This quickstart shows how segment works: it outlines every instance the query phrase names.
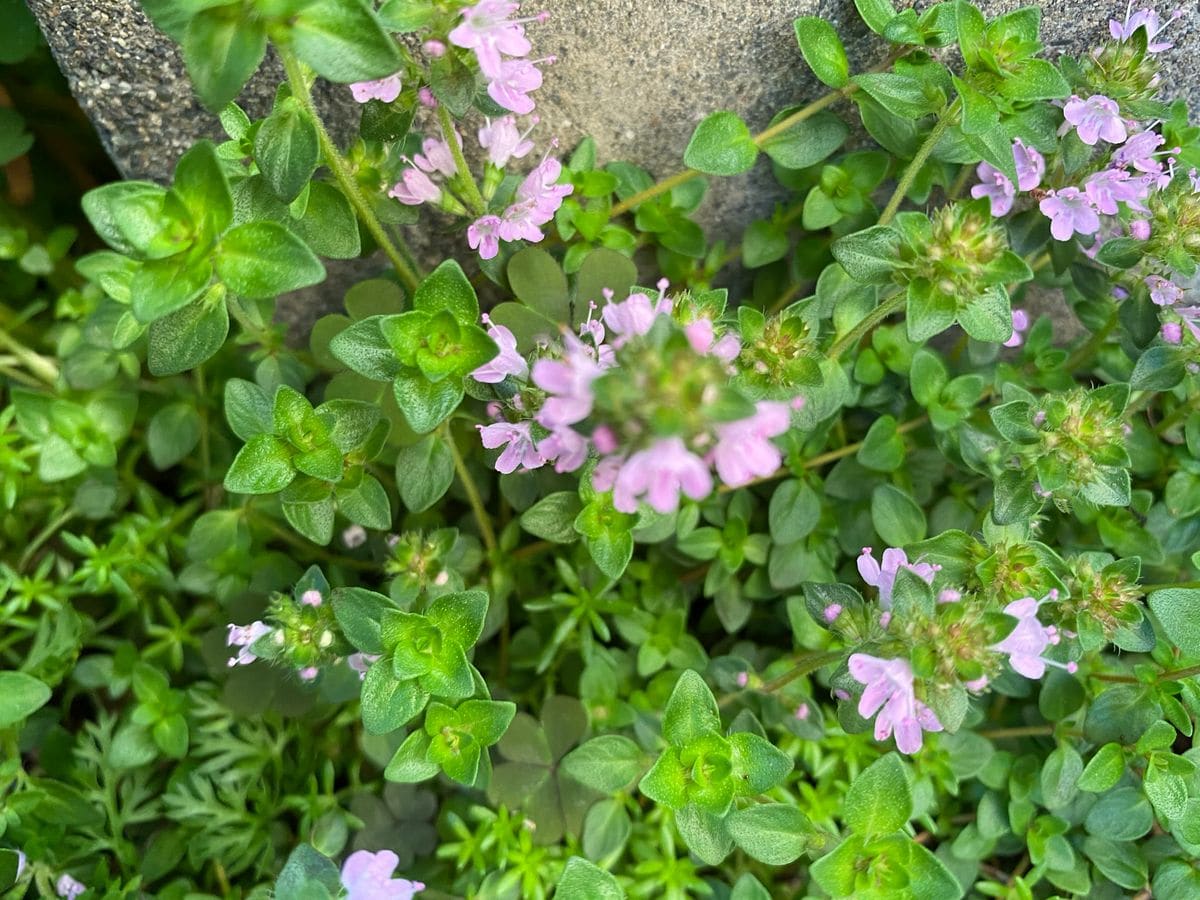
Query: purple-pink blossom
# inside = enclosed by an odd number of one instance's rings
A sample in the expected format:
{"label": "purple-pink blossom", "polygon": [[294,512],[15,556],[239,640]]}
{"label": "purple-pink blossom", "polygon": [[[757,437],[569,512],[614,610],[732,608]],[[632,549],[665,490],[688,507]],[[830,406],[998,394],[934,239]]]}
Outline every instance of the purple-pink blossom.
{"label": "purple-pink blossom", "polygon": [[1128,135],[1126,124],[1122,117],[1117,103],[1104,95],[1095,94],[1085,100],[1073,95],[1066,103],[1063,110],[1066,122],[1074,126],[1081,141],[1088,146],[1094,146],[1099,139],[1115,145],[1124,142]]}
{"label": "purple-pink blossom", "polygon": [[1145,29],[1147,40],[1147,52],[1158,53],[1174,47],[1173,42],[1156,40],[1157,36],[1184,14],[1182,9],[1176,9],[1164,23],[1156,10],[1151,9],[1141,9],[1132,12],[1128,10],[1123,23],[1111,18],[1109,22],[1110,33],[1115,40],[1128,41],[1140,27]]}
{"label": "purple-pink blossom", "polygon": [[907,569],[927,583],[932,585],[936,572],[940,570],[940,566],[922,562],[909,563],[906,552],[898,548],[889,548],[884,550],[882,556],[882,564],[874,558],[872,547],[864,547],[857,560],[857,568],[864,582],[879,589],[879,605],[886,610],[891,608],[894,585],[897,574],[902,569]]}
{"label": "purple-pink blossom", "polygon": [[1149,239],[1151,235],[1151,226],[1148,220],[1142,219],[1133,219],[1129,224],[1130,236],[1138,240],[1144,241]]}
{"label": "purple-pink blossom", "polygon": [[848,668],[852,677],[866,687],[858,703],[858,714],[868,719],[876,715],[874,733],[876,740],[885,740],[894,733],[897,747],[902,753],[911,754],[920,750],[923,742],[923,732],[941,732],[943,727],[933,711],[915,697],[911,665],[905,658],[883,659],[856,652],[849,657]]}
{"label": "purple-pink blossom", "polygon": [[744,419],[719,424],[715,427],[717,442],[709,456],[722,482],[734,488],[745,485],[757,478],[767,477],[775,472],[782,464],[782,453],[770,439],[786,433],[790,425],[790,409],[787,403],[761,400],[756,406],[755,414]]}
{"label": "purple-pink blossom", "polygon": [[1180,345],[1182,342],[1182,327],[1180,323],[1176,322],[1166,322],[1161,327],[1161,335],[1164,342],[1173,345]]}
{"label": "purple-pink blossom", "polygon": [[[457,168],[451,148],[446,140],[435,138],[425,138],[422,143],[422,153],[413,155],[412,162],[421,170],[431,175],[439,174],[446,178],[453,178],[457,172]],[[462,137],[455,131],[453,135],[460,148],[462,147]]]}
{"label": "purple-pink blossom", "polygon": [[544,237],[539,227],[550,222],[561,205],[564,197],[572,193],[573,185],[557,183],[563,169],[558,160],[548,157],[528,174],[515,193],[513,203],[505,210],[499,229],[500,239],[507,241],[523,239],[538,242]]}
{"label": "purple-pink blossom", "polygon": [[341,882],[346,891],[344,900],[410,900],[417,893],[426,889],[422,882],[392,877],[399,862],[398,855],[388,849],[374,853],[363,849],[351,854],[344,862],[340,874]]}
{"label": "purple-pink blossom", "polygon": [[555,471],[561,473],[575,471],[586,462],[589,444],[586,438],[572,428],[563,426],[553,431],[549,435],[537,443],[538,452],[546,462],[553,462]]}
{"label": "purple-pink blossom", "polygon": [[539,121],[536,115],[530,119],[530,127],[523,134],[519,129],[514,116],[504,116],[494,121],[488,118],[485,125],[478,130],[479,144],[488,151],[488,161],[498,168],[504,168],[510,160],[523,158],[533,149],[534,143],[528,139],[528,134]]}
{"label": "purple-pink blossom", "polygon": [[672,302],[660,289],[660,295],[653,299],[644,293],[633,293],[624,300],[616,303],[610,302],[602,308],[602,318],[609,331],[617,336],[612,342],[617,346],[632,338],[646,334],[660,315],[670,315],[672,308]]}
{"label": "purple-pink blossom", "polygon": [[397,99],[402,89],[401,75],[397,73],[381,79],[370,81],[353,83],[349,86],[354,100],[361,104],[373,99],[388,103]]}
{"label": "purple-pink blossom", "polygon": [[352,654],[345,659],[349,668],[358,674],[360,680],[365,679],[366,674],[371,665],[381,657],[374,655],[360,652]]}
{"label": "purple-pink blossom", "polygon": [[389,190],[388,195],[406,205],[416,206],[428,202],[437,202],[441,197],[441,188],[423,171],[417,168],[405,168],[401,175],[401,179]]}
{"label": "purple-pink blossom", "polygon": [[259,659],[251,650],[252,645],[260,638],[270,633],[272,629],[261,621],[255,621],[247,625],[243,626],[232,624],[227,625],[227,646],[239,648],[236,654],[228,660],[228,666],[233,667],[241,665],[248,665]]}
{"label": "purple-pink blossom", "polygon": [[1129,172],[1123,169],[1107,169],[1094,174],[1087,179],[1084,186],[1088,200],[1098,212],[1107,215],[1116,215],[1119,211],[1118,203],[1125,203],[1135,210],[1145,211],[1141,203],[1150,193],[1150,182],[1145,178],[1131,176]]}
{"label": "purple-pink blossom", "polygon": [[1077,188],[1068,186],[1049,193],[1039,204],[1040,211],[1051,220],[1051,234],[1057,241],[1069,241],[1076,233],[1087,235],[1095,234],[1100,228],[1100,220],[1097,212],[1086,195]]}
{"label": "purple-pink blossom", "polygon": [[468,245],[473,250],[477,250],[482,259],[488,260],[497,256],[499,251],[501,220],[497,215],[484,215],[472,223],[467,229]]}
{"label": "purple-pink blossom", "polygon": [[513,423],[503,421],[485,425],[478,425],[482,445],[487,449],[504,448],[495,462],[495,470],[503,474],[510,474],[518,469],[529,470],[539,468],[545,461],[537,451],[531,432],[531,423],[526,421]]}
{"label": "purple-pink blossom", "polygon": [[1057,599],[1057,592],[1053,591],[1041,602],[1029,596],[1010,603],[1004,609],[1005,614],[1016,619],[1018,624],[1003,640],[991,647],[994,651],[1007,655],[1012,668],[1021,675],[1033,679],[1041,678],[1048,664],[1074,672],[1077,668],[1075,663],[1061,664],[1044,658],[1043,654],[1049,646],[1059,643],[1060,637],[1055,626],[1044,626],[1037,617],[1038,608],[1043,601]]}
{"label": "purple-pink blossom", "polygon": [[57,896],[63,900],[73,900],[88,889],[86,886],[75,878],[68,874],[64,873],[55,881],[55,891]]}
{"label": "purple-pink blossom", "polygon": [[592,356],[585,345],[571,334],[564,336],[565,352],[560,360],[545,358],[535,361],[531,371],[531,379],[535,385],[549,394],[535,417],[539,424],[551,431],[580,422],[591,413],[593,402],[592,384],[604,369]]}
{"label": "purple-pink blossom", "polygon": [[670,513],[677,510],[681,493],[695,500],[705,499],[712,491],[712,477],[708,467],[699,456],[689,451],[679,436],[657,440],[647,448],[634,453],[622,463],[613,483],[613,505],[619,512],[632,513],[637,511],[639,499],[644,497],[651,507],[661,513]]}
{"label": "purple-pink blossom", "polygon": [[522,57],[530,53],[531,45],[525,36],[523,23],[509,18],[519,9],[519,4],[508,0],[481,0],[475,5],[462,10],[462,22],[449,33],[450,42],[459,47],[473,51],[485,76],[493,77],[499,73],[503,56]]}
{"label": "purple-pink blossom", "polygon": [[[1112,161],[1115,166],[1122,167],[1131,166],[1135,169],[1147,174],[1157,175],[1161,173],[1163,166],[1157,158],[1157,149],[1165,142],[1165,138],[1157,132],[1149,129],[1130,136],[1125,143],[1114,152]],[[1179,147],[1170,152],[1179,153]]]}
{"label": "purple-pink blossom", "polygon": [[1012,312],[1013,330],[1012,335],[1004,342],[1003,346],[1011,348],[1019,347],[1023,344],[1025,332],[1030,328],[1030,319],[1028,313],[1024,310],[1015,308]]}
{"label": "purple-pink blossom", "polygon": [[685,325],[683,329],[686,337],[695,352],[706,355],[711,355],[725,363],[731,363],[741,353],[741,343],[739,337],[732,331],[726,333],[719,338],[716,338],[715,326],[712,320],[706,317],[701,317]]}
{"label": "purple-pink blossom", "polygon": [[301,605],[313,607],[320,607],[323,603],[323,597],[321,592],[314,588],[303,591],[300,600]]}
{"label": "purple-pink blossom", "polygon": [[528,375],[528,364],[523,356],[517,351],[517,341],[511,330],[504,326],[493,323],[488,315],[484,314],[483,321],[487,328],[488,335],[497,344],[498,352],[494,358],[472,372],[470,376],[480,383],[497,384],[510,376],[523,379]]}
{"label": "purple-pink blossom", "polygon": [[523,59],[506,60],[501,63],[499,69],[488,83],[487,91],[490,97],[501,107],[517,114],[526,115],[532,112],[536,103],[527,95],[541,87],[543,80],[543,75],[536,62],[554,63],[556,57],[549,57],[545,59],[534,61]]}
{"label": "purple-pink blossom", "polygon": [[1172,281],[1159,275],[1152,274],[1145,277],[1144,282],[1149,290],[1150,298],[1154,304],[1165,307],[1175,305],[1182,299],[1184,294],[1183,289]]}
{"label": "purple-pink blossom", "polygon": [[1018,139],[1013,142],[1013,156],[1018,179],[1016,188],[1007,176],[987,162],[981,162],[975,171],[982,182],[972,188],[971,194],[973,198],[989,197],[992,215],[996,217],[1005,215],[1011,210],[1016,190],[1028,191],[1038,187],[1045,172],[1045,158],[1035,149],[1027,146]]}

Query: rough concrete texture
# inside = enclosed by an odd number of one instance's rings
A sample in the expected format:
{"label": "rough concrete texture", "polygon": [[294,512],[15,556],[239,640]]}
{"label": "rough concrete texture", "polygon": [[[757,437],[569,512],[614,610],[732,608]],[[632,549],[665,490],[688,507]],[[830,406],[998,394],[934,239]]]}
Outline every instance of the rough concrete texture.
{"label": "rough concrete texture", "polygon": [[[527,10],[542,5],[553,14],[547,23],[530,27],[536,54],[559,56],[537,97],[543,122],[536,135],[557,135],[567,147],[589,133],[596,139],[603,159],[629,159],[662,176],[681,168],[682,154],[695,123],[709,111],[723,108],[738,112],[754,130],[762,129],[779,108],[807,101],[822,92],[798,53],[791,22],[798,15],[821,15],[838,27],[856,67],[867,67],[883,52],[882,43],[861,24],[849,0],[527,0]],[[218,123],[194,98],[177,48],[151,25],[134,0],[28,0],[84,110],[90,115],[118,166],[128,177],[167,180],[177,157],[198,137],[219,135]],[[775,196],[768,165],[762,160],[748,176],[715,180],[698,217],[714,237],[736,236],[752,217],[769,212]],[[1123,0],[1043,0],[1044,32],[1052,52],[1080,52],[1107,34],[1107,19],[1125,15]],[[1177,47],[1165,55],[1167,90],[1174,96],[1200,98],[1200,11],[1172,25],[1170,35]],[[247,89],[243,102],[253,116],[267,109],[279,78],[278,67],[269,63]],[[357,114],[345,88],[324,87],[320,98],[337,132]],[[1026,5],[1017,0],[982,0],[981,6],[990,16]],[[460,250],[456,245],[434,248],[444,254]]]}

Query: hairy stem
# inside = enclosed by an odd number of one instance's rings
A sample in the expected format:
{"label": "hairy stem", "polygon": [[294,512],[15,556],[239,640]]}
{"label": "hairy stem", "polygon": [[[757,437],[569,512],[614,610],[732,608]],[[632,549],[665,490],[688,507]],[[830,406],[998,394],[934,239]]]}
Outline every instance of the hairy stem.
{"label": "hairy stem", "polygon": [[954,119],[960,101],[956,100],[943,112],[909,164],[900,179],[893,194],[878,220],[878,224],[887,225],[895,215],[917,175],[925,164],[934,148]]}
{"label": "hairy stem", "polygon": [[339,187],[356,211],[364,226],[390,261],[401,281],[410,292],[415,290],[420,280],[414,270],[405,260],[389,236],[360,189],[348,164],[341,154],[325,126],[315,107],[309,85],[299,61],[287,50],[279,46],[278,51],[285,68],[289,85],[293,94],[311,117],[317,130],[322,159],[331,171]]}
{"label": "hairy stem", "polygon": [[795,658],[792,668],[758,688],[750,688],[724,695],[719,702],[719,707],[725,707],[735,699],[747,692],[770,694],[776,692],[792,682],[825,666],[840,659],[843,655],[843,651],[810,651],[799,655]]}
{"label": "hairy stem", "polygon": [[489,515],[483,503],[478,487],[457,446],[448,424],[444,426],[444,438],[451,453],[455,471],[464,489],[483,542],[490,557],[494,557],[498,548],[495,532]]}
{"label": "hairy stem", "polygon": [[449,148],[454,161],[460,184],[464,187],[465,199],[476,217],[483,215],[487,209],[487,205],[471,172],[461,148],[455,136],[455,129],[449,112],[444,103],[437,106],[439,123],[445,140]]}
{"label": "hairy stem", "polygon": [[903,291],[883,300],[880,304],[830,347],[826,357],[836,360],[848,349],[854,346],[865,334],[892,314],[902,309],[906,301],[906,295]]}

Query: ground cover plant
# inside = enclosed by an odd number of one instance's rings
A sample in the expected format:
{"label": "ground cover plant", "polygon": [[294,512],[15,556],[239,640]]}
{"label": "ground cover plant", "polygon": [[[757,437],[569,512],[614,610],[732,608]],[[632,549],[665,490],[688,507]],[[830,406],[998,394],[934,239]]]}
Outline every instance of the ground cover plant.
{"label": "ground cover plant", "polygon": [[[562,148],[533,113],[554,47],[537,47],[540,15],[506,0],[142,0],[154,23],[179,43],[197,93],[228,135],[185,152],[169,185],[114,180],[82,195],[83,233],[20,193],[41,150],[15,107],[1,109],[5,199],[0,209],[0,741],[0,886],[10,896],[372,898],[1132,897],[1200,897],[1200,575],[1200,143],[1184,102],[1165,100],[1158,66],[1181,13],[1123,10],[1080,58],[1046,54],[1035,6],[990,18],[964,0],[897,11],[888,0],[854,0],[875,41],[872,59],[852,67],[835,28],[820,18],[796,19],[797,55],[829,91],[759,123],[719,110],[700,120],[677,172],[648,173],[588,141]],[[782,199],[734,243],[710,242],[693,219],[710,178],[735,177],[758,164],[772,167]],[[377,254],[378,275],[349,286],[341,309],[290,341],[275,313],[342,260]],[[267,117],[253,121],[235,102],[270,46],[288,75]],[[316,79],[337,83],[362,107],[356,135],[332,137],[312,98]],[[405,238],[418,230],[441,234],[446,259],[417,258]],[[36,32],[22,25],[0,44],[5,61],[36,52]]]}

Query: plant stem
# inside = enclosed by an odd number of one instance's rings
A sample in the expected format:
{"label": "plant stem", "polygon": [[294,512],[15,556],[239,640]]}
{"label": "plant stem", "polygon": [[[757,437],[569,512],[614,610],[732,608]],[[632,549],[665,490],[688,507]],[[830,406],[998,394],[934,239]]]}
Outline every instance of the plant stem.
{"label": "plant stem", "polygon": [[475,481],[458,449],[448,423],[444,428],[444,437],[451,453],[455,471],[464,488],[482,539],[489,556],[494,557],[498,548],[495,532]]}
{"label": "plant stem", "polygon": [[992,739],[1015,738],[1031,736],[1048,736],[1054,733],[1056,726],[1052,724],[1046,724],[984,730],[979,732],[980,736]]}
{"label": "plant stem", "polygon": [[903,291],[884,300],[846,334],[836,341],[830,348],[827,354],[828,359],[836,360],[848,349],[854,346],[865,334],[892,314],[902,309],[906,301],[906,295]]}
{"label": "plant stem", "polygon": [[27,347],[9,333],[7,329],[0,328],[0,345],[17,357],[28,371],[48,385],[53,386],[57,383],[59,372],[58,368],[53,361],[42,356]]}
{"label": "plant stem", "polygon": [[1115,309],[1103,325],[1093,333],[1086,341],[1073,351],[1063,365],[1064,370],[1071,372],[1076,369],[1092,355],[1103,343],[1118,323],[1118,314]]}
{"label": "plant stem", "polygon": [[68,509],[48,523],[29,545],[23,553],[17,565],[17,572],[24,572],[38,551],[56,532],[67,524],[74,517],[75,513],[73,509]]}
{"label": "plant stem", "polygon": [[960,101],[957,100],[945,109],[905,170],[899,181],[893,194],[878,220],[878,225],[885,225],[890,222],[898,210],[917,175],[928,159],[932,151],[951,123],[957,111]]}
{"label": "plant stem", "polygon": [[487,205],[471,172],[461,148],[455,136],[453,121],[445,104],[439,104],[437,108],[438,118],[444,138],[450,150],[459,178],[459,182],[464,188],[466,201],[476,216],[481,216],[487,211]]}
{"label": "plant stem", "polygon": [[791,669],[779,676],[765,683],[760,688],[749,688],[727,694],[721,698],[718,705],[724,707],[743,694],[749,691],[767,694],[776,692],[797,679],[813,672],[841,658],[843,654],[842,651],[810,651],[797,656]]}
{"label": "plant stem", "polygon": [[339,187],[355,209],[362,223],[388,258],[400,279],[410,293],[416,289],[419,279],[414,270],[406,262],[389,236],[360,189],[348,164],[341,154],[325,126],[314,105],[310,89],[299,61],[285,48],[277,47],[292,93],[311,117],[316,127],[322,158],[331,171]]}

